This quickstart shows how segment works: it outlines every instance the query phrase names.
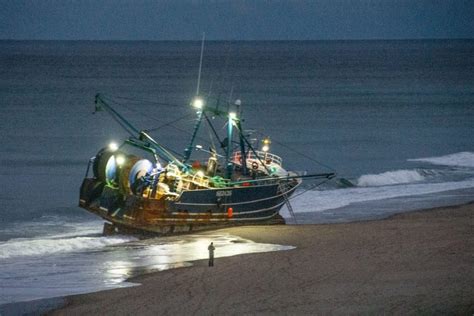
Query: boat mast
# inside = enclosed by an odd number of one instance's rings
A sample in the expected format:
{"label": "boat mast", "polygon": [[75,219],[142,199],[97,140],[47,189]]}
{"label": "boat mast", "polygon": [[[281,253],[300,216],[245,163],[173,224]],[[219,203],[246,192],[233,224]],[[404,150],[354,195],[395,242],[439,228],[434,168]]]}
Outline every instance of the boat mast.
{"label": "boat mast", "polygon": [[[241,123],[241,122],[240,118],[236,123],[238,131],[239,131],[239,137],[241,156],[242,175],[247,175],[246,156],[245,144],[244,139]],[[234,102],[237,107],[237,112],[239,116],[239,118],[242,117],[241,101],[242,100],[238,99]]]}
{"label": "boat mast", "polygon": [[229,112],[228,117],[227,139],[227,143],[226,160],[227,163],[226,168],[226,178],[231,179],[233,171],[232,152],[232,148],[233,126],[234,122],[237,118],[236,117],[236,113],[234,112]]}
{"label": "boat mast", "polygon": [[199,67],[196,94],[191,106],[196,107],[198,116],[193,132],[191,140],[187,148],[185,149],[184,154],[183,163],[186,163],[189,159],[191,155],[195,139],[203,118],[204,108],[204,103],[203,99],[199,97],[200,89],[200,81],[202,69],[203,53],[204,49],[205,33],[203,33],[201,48],[200,60]]}

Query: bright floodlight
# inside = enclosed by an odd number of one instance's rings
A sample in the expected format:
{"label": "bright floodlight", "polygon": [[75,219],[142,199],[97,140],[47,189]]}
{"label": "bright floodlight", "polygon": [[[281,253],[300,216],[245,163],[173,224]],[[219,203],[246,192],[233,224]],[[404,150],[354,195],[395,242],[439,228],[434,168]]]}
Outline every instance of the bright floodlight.
{"label": "bright floodlight", "polygon": [[233,120],[235,120],[237,117],[236,113],[234,112],[229,112],[229,118]]}
{"label": "bright floodlight", "polygon": [[263,144],[262,149],[265,152],[269,151],[270,146],[271,142],[270,138],[269,137],[265,137],[262,141]]}
{"label": "bright floodlight", "polygon": [[117,143],[113,142],[111,142],[108,147],[110,147],[108,148],[112,151],[116,151],[119,147]]}
{"label": "bright floodlight", "polygon": [[199,170],[196,174],[196,176],[200,177],[204,177],[204,172],[200,170],[200,172]]}
{"label": "bright floodlight", "polygon": [[204,104],[204,101],[200,98],[195,98],[192,105],[197,109],[202,109]]}
{"label": "bright floodlight", "polygon": [[116,163],[118,166],[122,166],[123,165],[125,161],[125,157],[121,155],[119,156],[117,156],[116,159]]}

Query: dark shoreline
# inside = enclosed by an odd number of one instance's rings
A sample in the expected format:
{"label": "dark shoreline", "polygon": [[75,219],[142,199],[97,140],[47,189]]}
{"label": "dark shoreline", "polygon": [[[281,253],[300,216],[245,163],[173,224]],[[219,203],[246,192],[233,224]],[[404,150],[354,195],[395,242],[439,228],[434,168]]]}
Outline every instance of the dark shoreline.
{"label": "dark shoreline", "polygon": [[386,219],[341,224],[266,226],[247,226],[219,230],[258,242],[269,242],[296,246],[294,250],[244,255],[217,259],[215,268],[208,268],[205,261],[196,261],[189,269],[171,270],[143,275],[130,280],[142,284],[141,286],[66,297],[67,305],[50,313],[56,315],[101,313],[99,314],[154,314],[158,313],[181,314],[224,314],[233,313],[312,314],[317,313],[388,314],[440,313],[469,314],[474,311],[474,274],[470,272],[473,266],[474,222],[474,202],[462,205],[424,210],[394,215]]}
{"label": "dark shoreline", "polygon": [[[340,227],[360,225],[370,225],[374,223],[387,222],[408,218],[424,217],[437,212],[454,211],[468,207],[474,210],[474,200],[468,203],[443,207],[437,207],[412,211],[402,211],[398,213],[390,215],[382,219],[366,219],[344,223],[331,223],[290,225],[283,226],[278,230],[309,230],[329,228],[330,229]],[[14,315],[19,314],[32,315],[47,314],[66,309],[74,304],[74,298],[86,295],[88,296],[103,292],[115,291],[120,289],[113,289],[104,291],[61,297],[40,299],[31,301],[10,303],[0,305],[0,315]],[[275,243],[285,244],[284,240],[288,238],[279,233],[268,236],[268,231],[276,226],[242,226],[244,227],[225,228],[212,231],[229,231],[234,234],[244,238],[250,239],[255,242],[269,243],[269,238]],[[162,274],[170,270],[165,271],[145,273],[132,277],[126,280],[127,282],[140,283],[145,282],[151,275]],[[181,268],[186,270],[190,270],[206,265],[206,260],[193,261],[192,266]],[[255,257],[264,255],[263,254],[250,254]],[[224,261],[228,258],[220,258],[219,261]],[[297,247],[304,247],[304,245],[294,245]],[[260,228],[264,233],[259,232]],[[204,232],[200,234],[205,234],[209,232]],[[250,255],[240,255],[244,257]]]}

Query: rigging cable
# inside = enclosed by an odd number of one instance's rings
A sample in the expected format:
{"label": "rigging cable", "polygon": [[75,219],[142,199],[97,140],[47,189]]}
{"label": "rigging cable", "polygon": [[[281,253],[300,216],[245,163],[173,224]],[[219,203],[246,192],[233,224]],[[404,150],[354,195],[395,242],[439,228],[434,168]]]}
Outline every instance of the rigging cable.
{"label": "rigging cable", "polygon": [[323,181],[314,185],[309,186],[309,187],[302,191],[297,194],[294,194],[288,199],[291,200],[312,190],[329,181],[334,178],[329,178],[331,179],[326,179]]}
{"label": "rigging cable", "polygon": [[[110,97],[102,97],[108,101],[108,102],[125,108],[130,111],[152,120],[159,122],[162,122],[162,120],[157,119],[148,115],[121,102],[119,102]],[[186,134],[191,135],[189,131],[182,129],[172,124],[177,122],[193,115],[194,114],[188,114],[177,119],[162,125],[156,128],[144,130],[148,132],[151,131],[155,131],[159,129],[164,127],[169,126],[182,132]],[[137,137],[132,133],[124,126],[122,122],[113,117],[112,118],[120,125],[134,137]],[[166,148],[174,154],[182,158],[184,156],[171,148]],[[209,144],[209,141],[202,137],[196,137],[199,139]],[[118,98],[129,100],[138,101],[133,99],[122,97],[113,97]]]}
{"label": "rigging cable", "polygon": [[[335,172],[336,170],[333,168],[311,157],[303,153],[280,142],[273,139],[271,141],[281,146],[286,148],[291,151],[304,157],[319,165],[328,169]],[[266,135],[262,133],[257,131],[257,133],[261,135],[261,136],[265,136]]]}
{"label": "rigging cable", "polygon": [[174,120],[164,124],[157,127],[152,128],[145,130],[149,132],[156,131],[160,129],[168,126],[175,127],[173,124],[177,122],[190,117],[194,115],[193,113],[189,113],[191,114],[187,114]]}
{"label": "rigging cable", "polygon": [[[114,99],[121,99],[129,101],[145,103],[153,104],[158,105],[163,105],[176,107],[180,107],[181,105],[182,104],[177,104],[162,102],[158,102],[149,100],[137,99],[119,96],[115,96],[113,97],[105,97],[110,101],[112,101]],[[119,103],[116,101],[115,101],[115,102]]]}
{"label": "rigging cable", "polygon": [[[281,146],[284,147],[289,150],[306,158],[315,163],[332,171],[335,172],[336,170],[330,166],[327,165],[303,153],[280,142],[273,139],[272,138],[272,142],[276,143]],[[259,113],[260,115],[260,119],[263,119],[261,118],[266,116],[262,115],[262,111],[260,110],[260,106],[256,104],[255,107]],[[261,136],[265,137],[266,135],[258,131],[255,131]]]}
{"label": "rigging cable", "polygon": [[[155,128],[149,129],[145,129],[145,131],[155,131],[161,128],[169,126],[173,128],[189,135],[193,134],[192,133],[186,130],[180,128],[173,124],[177,122],[193,115],[195,114],[187,114],[171,122],[166,123]],[[162,122],[162,120],[157,119],[135,109],[123,103],[114,100],[109,97],[104,97],[108,100],[107,101],[116,105],[122,106],[130,111],[140,115],[148,119],[159,122]],[[210,142],[206,139],[201,137],[196,137],[199,139],[205,142],[209,143]],[[129,100],[140,101],[128,98],[120,97],[120,98]],[[180,156],[182,156],[181,153]]]}

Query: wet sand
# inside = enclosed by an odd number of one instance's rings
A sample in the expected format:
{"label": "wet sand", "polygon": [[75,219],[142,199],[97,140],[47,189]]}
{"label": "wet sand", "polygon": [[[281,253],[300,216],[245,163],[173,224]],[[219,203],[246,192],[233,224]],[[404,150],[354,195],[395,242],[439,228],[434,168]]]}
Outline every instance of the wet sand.
{"label": "wet sand", "polygon": [[316,225],[258,226],[224,229],[220,231],[264,243],[273,243],[297,246],[294,250],[243,255],[216,259],[214,268],[207,267],[207,261],[196,261],[193,267],[176,269],[144,275],[131,280],[143,284],[136,287],[117,289],[89,294],[66,297],[66,306],[51,313],[57,315],[111,314],[116,315],[196,314],[200,315],[217,314],[371,314],[386,313],[390,314],[449,313],[472,315],[474,311],[474,204],[406,213],[383,220],[341,224]]}

